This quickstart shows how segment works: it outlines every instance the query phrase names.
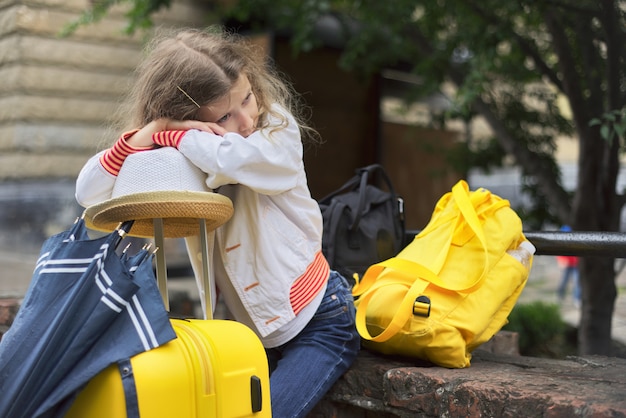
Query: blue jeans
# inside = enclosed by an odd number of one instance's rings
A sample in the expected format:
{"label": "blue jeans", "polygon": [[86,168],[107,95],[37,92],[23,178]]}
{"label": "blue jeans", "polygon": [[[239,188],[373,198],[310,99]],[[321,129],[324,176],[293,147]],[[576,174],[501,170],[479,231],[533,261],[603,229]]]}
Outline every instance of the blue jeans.
{"label": "blue jeans", "polygon": [[565,298],[569,281],[572,279],[573,283],[573,290],[572,294],[575,301],[580,302],[581,300],[581,293],[579,279],[579,275],[578,268],[574,266],[564,267],[562,278],[557,291],[560,299],[562,300]]}
{"label": "blue jeans", "polygon": [[304,417],[310,412],[332,386],[352,364],[356,357],[360,348],[360,338],[355,327],[355,309],[350,287],[346,279],[335,271],[331,271],[326,291],[318,310],[309,323],[297,336],[284,345],[266,350],[268,355],[270,370],[270,386],[272,413],[274,418],[285,418]]}

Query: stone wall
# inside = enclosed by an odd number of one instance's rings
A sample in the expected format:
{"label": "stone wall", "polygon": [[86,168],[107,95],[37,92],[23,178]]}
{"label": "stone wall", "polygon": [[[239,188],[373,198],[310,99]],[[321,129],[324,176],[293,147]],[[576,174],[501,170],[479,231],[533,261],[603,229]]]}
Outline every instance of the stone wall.
{"label": "stone wall", "polygon": [[[79,171],[89,157],[114,139],[105,137],[106,128],[132,80],[133,71],[139,59],[142,42],[152,33],[144,32],[129,36],[123,32],[127,24],[123,9],[117,8],[102,22],[81,28],[73,36],[59,37],[60,30],[90,5],[89,0],[0,0],[0,208],[0,260],[4,261],[0,274],[0,284],[11,283],[10,290],[0,287],[0,295],[19,296],[29,278],[30,267],[44,239],[54,233],[66,228],[81,211],[74,199],[74,181]],[[161,27],[193,26],[202,27],[214,22],[206,2],[199,0],[174,0],[170,9],[157,15],[154,22]],[[29,268],[19,269],[20,259]]]}
{"label": "stone wall", "polygon": [[[64,38],[57,36],[64,26],[75,19],[90,3],[84,0],[34,0],[30,1],[0,1],[0,180],[18,179],[75,177],[87,157],[93,154],[104,132],[103,128],[109,121],[129,83],[140,55],[142,33],[130,37],[124,33],[126,22],[122,10],[116,10],[102,22],[79,29],[74,35]],[[157,24],[165,26],[206,25],[210,18],[208,11],[203,12],[199,5],[200,1],[174,1],[171,9],[157,17]]]}
{"label": "stone wall", "polygon": [[567,417],[626,418],[626,399],[623,394],[626,389],[626,360],[620,358],[593,356],[569,358],[565,360],[557,360],[502,354],[494,354],[480,349],[475,351],[471,367],[463,369],[448,369],[427,364],[423,361],[400,359],[377,355],[363,350],[353,365],[337,382],[308,418],[340,417],[345,418],[404,418],[485,417],[562,418]]}

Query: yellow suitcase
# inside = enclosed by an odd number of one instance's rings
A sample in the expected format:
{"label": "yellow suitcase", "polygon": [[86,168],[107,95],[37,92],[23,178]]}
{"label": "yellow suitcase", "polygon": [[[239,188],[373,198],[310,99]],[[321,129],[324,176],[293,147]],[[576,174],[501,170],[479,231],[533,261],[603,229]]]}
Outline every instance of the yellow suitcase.
{"label": "yellow suitcase", "polygon": [[[269,374],[265,352],[257,336],[247,327],[237,322],[225,320],[173,319],[172,323],[178,338],[160,347],[133,357],[131,361],[137,393],[139,413],[142,418],[163,417],[271,417],[269,389]],[[126,402],[121,374],[117,365],[112,365],[94,378],[79,395],[66,416],[68,418],[114,418],[127,416]]]}
{"label": "yellow suitcase", "polygon": [[[171,319],[177,338],[159,347],[132,357],[130,361],[136,394],[136,405],[140,418],[146,418],[271,417],[269,377],[269,367],[264,347],[255,333],[248,327],[235,321],[212,319],[211,296],[209,283],[207,230],[205,220],[199,220],[202,252],[202,277],[205,289],[206,319]],[[65,418],[124,418],[137,409],[128,409],[119,365],[113,364],[92,379],[78,395]],[[169,306],[165,260],[163,253],[158,251],[156,259],[157,280],[167,311]],[[154,223],[156,246],[164,249],[164,237],[162,220],[155,218]]]}

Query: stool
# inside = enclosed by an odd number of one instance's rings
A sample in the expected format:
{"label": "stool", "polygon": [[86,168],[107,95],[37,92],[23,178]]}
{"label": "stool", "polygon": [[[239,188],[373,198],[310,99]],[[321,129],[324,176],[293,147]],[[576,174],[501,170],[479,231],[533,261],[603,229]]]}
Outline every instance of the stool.
{"label": "stool", "polygon": [[[205,315],[206,319],[213,319],[212,306],[211,277],[209,262],[209,250],[207,236],[207,227],[205,219],[197,219],[200,231],[201,256],[202,266],[202,276],[201,278],[204,289],[204,305],[206,309]],[[164,250],[156,251],[156,272],[157,282],[166,310],[170,311],[169,304],[169,296],[167,286],[167,270]],[[155,245],[160,249],[164,249],[164,244],[165,236],[162,218],[153,218]],[[214,230],[212,230],[210,235],[214,236]]]}

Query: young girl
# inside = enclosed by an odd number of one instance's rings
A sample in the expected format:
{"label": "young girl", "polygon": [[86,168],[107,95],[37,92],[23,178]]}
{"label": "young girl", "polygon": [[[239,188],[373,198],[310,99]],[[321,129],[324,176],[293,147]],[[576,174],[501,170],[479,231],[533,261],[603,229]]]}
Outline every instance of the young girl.
{"label": "young girl", "polygon": [[[310,129],[296,119],[292,90],[240,38],[221,32],[187,30],[157,41],[138,70],[138,78],[130,97],[131,126],[137,129],[124,133],[111,148],[97,154],[88,161],[77,179],[76,199],[84,207],[109,199],[116,176],[125,158],[132,153],[163,146],[175,147],[206,174],[208,187],[231,198],[235,212],[228,223],[217,230],[212,266],[216,283],[227,307],[235,318],[255,331],[266,348],[270,364],[270,386],[273,417],[304,417],[354,361],[361,343],[354,324],[354,309],[350,286],[344,278],[330,269],[321,251],[322,219],[317,202],[311,198],[303,164],[301,132],[310,133]],[[187,242],[193,264],[193,245]]]}

